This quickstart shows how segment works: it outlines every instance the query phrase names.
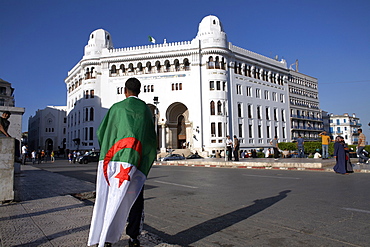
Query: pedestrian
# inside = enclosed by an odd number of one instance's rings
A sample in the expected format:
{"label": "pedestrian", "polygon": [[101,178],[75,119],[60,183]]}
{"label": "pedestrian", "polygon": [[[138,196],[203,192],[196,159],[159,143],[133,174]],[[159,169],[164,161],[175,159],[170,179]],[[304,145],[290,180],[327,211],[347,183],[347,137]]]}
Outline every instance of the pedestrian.
{"label": "pedestrian", "polygon": [[9,124],[10,126],[10,121],[8,119],[10,118],[11,114],[9,111],[4,111],[0,118],[0,137],[11,137],[8,132]]}
{"label": "pedestrian", "polygon": [[347,174],[348,173],[354,173],[352,164],[350,160],[349,149],[348,145],[344,142],[344,138],[343,140],[343,142],[345,153],[346,169]]}
{"label": "pedestrian", "polygon": [[319,149],[316,149],[316,151],[313,158],[316,159],[317,159],[322,157],[320,153],[319,154]]}
{"label": "pedestrian", "polygon": [[326,131],[322,131],[324,132],[319,133],[319,137],[320,135],[322,139],[322,159],[327,159],[329,158],[328,149],[329,145],[331,140],[330,141],[330,136],[328,136]]}
{"label": "pedestrian", "polygon": [[40,164],[42,160],[41,154],[41,150],[39,148],[36,155],[38,162],[38,164]]}
{"label": "pedestrian", "polygon": [[21,149],[21,164],[24,165],[25,165],[27,157],[28,149],[28,145],[23,145]]}
{"label": "pedestrian", "polygon": [[269,158],[271,154],[271,150],[272,149],[268,148],[267,149],[265,152],[265,158]]}
{"label": "pedestrian", "polygon": [[54,163],[55,161],[55,159],[54,154],[55,156],[54,151],[51,151],[50,158],[51,156],[51,162]]}
{"label": "pedestrian", "polygon": [[239,140],[238,140],[236,135],[234,135],[234,141],[233,143],[234,149],[233,153],[234,151],[234,161],[239,161],[239,151],[240,145]]}
{"label": "pedestrian", "polygon": [[36,152],[34,149],[31,153],[32,164],[34,165],[36,161]]}
{"label": "pedestrian", "polygon": [[98,167],[97,180],[96,197],[88,241],[88,245],[110,246],[119,240],[126,225],[126,220],[128,217],[128,223],[126,229],[126,234],[130,237],[129,242],[129,247],[140,246],[139,237],[144,205],[143,187],[148,174],[157,153],[156,136],[152,114],[146,103],[138,98],[140,91],[141,84],[139,80],[135,78],[131,78],[126,81],[124,91],[126,99],[115,104],[110,108],[99,127],[97,132],[98,140],[100,144],[100,155]]}
{"label": "pedestrian", "polygon": [[365,161],[367,165],[369,162],[369,158],[364,155],[363,152],[364,149],[366,144],[366,136],[362,133],[362,129],[358,129],[358,133],[359,133],[357,149],[357,154],[359,158],[358,163],[356,164],[360,165],[365,163]]}
{"label": "pedestrian", "polygon": [[69,151],[68,155],[68,159],[70,164],[72,163],[72,155]]}
{"label": "pedestrian", "polygon": [[273,140],[271,140],[270,144],[271,144],[273,148],[274,158],[276,160],[278,160],[279,156],[278,140],[277,138],[279,137],[275,136]]}
{"label": "pedestrian", "polygon": [[334,157],[336,161],[336,165],[333,168],[336,173],[341,174],[348,174],[346,170],[346,156],[344,146],[344,140],[342,136],[337,136],[335,140],[334,147]]}
{"label": "pedestrian", "polygon": [[228,161],[231,161],[232,159],[232,152],[233,142],[230,137],[231,136],[227,135],[226,143],[227,151]]}
{"label": "pedestrian", "polygon": [[304,140],[301,135],[298,135],[297,141],[296,145],[297,143],[298,157],[300,158],[304,158]]}

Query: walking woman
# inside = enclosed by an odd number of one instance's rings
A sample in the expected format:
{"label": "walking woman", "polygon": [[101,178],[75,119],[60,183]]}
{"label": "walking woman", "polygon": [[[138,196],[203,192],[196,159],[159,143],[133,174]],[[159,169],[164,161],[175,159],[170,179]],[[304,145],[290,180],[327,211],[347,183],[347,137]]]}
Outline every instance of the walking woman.
{"label": "walking woman", "polygon": [[334,169],[335,172],[339,174],[348,174],[346,168],[346,154],[344,146],[344,138],[341,136],[337,136],[335,140],[334,147],[334,157],[336,161],[336,164],[333,169]]}

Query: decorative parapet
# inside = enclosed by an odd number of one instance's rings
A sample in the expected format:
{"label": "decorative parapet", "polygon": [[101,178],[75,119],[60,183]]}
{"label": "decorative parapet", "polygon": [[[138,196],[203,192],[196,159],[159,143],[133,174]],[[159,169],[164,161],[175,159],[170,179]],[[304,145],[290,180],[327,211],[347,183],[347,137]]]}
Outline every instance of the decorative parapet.
{"label": "decorative parapet", "polygon": [[109,56],[116,55],[122,55],[119,53],[125,53],[125,55],[130,55],[130,53],[140,54],[140,52],[145,53],[155,52],[156,49],[162,51],[172,51],[186,50],[190,48],[195,48],[198,46],[194,45],[193,45],[191,41],[183,41],[179,42],[167,43],[160,44],[146,45],[142,46],[128,47],[123,48],[109,49],[103,50],[103,56],[109,54]]}
{"label": "decorative parapet", "polygon": [[230,42],[229,43],[229,49],[233,52],[241,54],[255,59],[259,61],[262,61],[276,66],[285,69],[287,69],[287,65],[285,60],[278,61],[274,59],[270,58],[267,57],[251,51],[244,49],[234,45]]}

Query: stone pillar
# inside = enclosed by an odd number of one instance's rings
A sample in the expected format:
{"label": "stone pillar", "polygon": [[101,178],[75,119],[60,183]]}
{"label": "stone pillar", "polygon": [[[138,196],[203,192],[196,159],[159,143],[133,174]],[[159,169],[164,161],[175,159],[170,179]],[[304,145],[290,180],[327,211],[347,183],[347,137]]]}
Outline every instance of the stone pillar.
{"label": "stone pillar", "polygon": [[0,194],[0,202],[14,200],[14,161],[15,157],[14,156],[15,140],[12,138],[4,137],[0,137]]}

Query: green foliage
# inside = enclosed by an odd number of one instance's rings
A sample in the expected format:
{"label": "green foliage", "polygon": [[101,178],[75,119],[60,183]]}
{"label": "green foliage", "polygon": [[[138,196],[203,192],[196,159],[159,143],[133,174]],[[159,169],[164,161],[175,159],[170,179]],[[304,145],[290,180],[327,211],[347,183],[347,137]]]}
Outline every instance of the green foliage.
{"label": "green foliage", "polygon": [[280,150],[287,150],[285,149],[292,151],[292,150],[296,150],[297,148],[296,143],[288,142],[280,142],[282,143],[278,143],[278,146]]}
{"label": "green foliage", "polygon": [[265,156],[266,155],[262,152],[257,152],[257,158],[264,158]]}
{"label": "green foliage", "polygon": [[310,154],[314,154],[318,148],[319,151],[320,150],[322,149],[322,143],[320,142],[304,142],[304,149],[305,153]]}

